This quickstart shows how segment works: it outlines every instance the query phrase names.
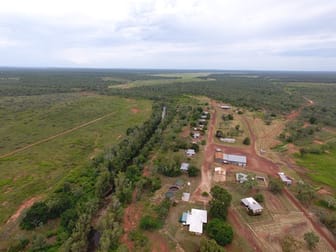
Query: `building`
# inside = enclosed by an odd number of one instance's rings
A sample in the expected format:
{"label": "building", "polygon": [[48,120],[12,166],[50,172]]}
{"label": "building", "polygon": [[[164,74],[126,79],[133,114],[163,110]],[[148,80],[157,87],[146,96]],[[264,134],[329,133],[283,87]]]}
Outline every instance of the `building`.
{"label": "building", "polygon": [[183,171],[187,172],[189,168],[189,163],[182,163],[180,169],[182,171]]}
{"label": "building", "polygon": [[231,106],[227,105],[220,105],[220,108],[225,109],[231,109]]}
{"label": "building", "polygon": [[250,197],[242,199],[241,198],[241,203],[245,206],[250,214],[254,215],[258,215],[262,213],[263,209],[263,208],[254,198]]}
{"label": "building", "polygon": [[183,223],[183,225],[189,225],[189,231],[194,233],[197,234],[202,234],[203,232],[203,223],[207,223],[207,212],[206,210],[196,209],[191,209],[191,211],[189,212],[184,212],[181,217],[180,220],[181,223]]}
{"label": "building", "polygon": [[278,174],[283,183],[285,183],[287,186],[292,184],[292,180],[287,177],[283,172],[279,172]]}
{"label": "building", "polygon": [[196,154],[195,150],[193,149],[187,149],[186,151],[186,155],[190,157]]}
{"label": "building", "polygon": [[235,139],[231,138],[221,138],[219,139],[221,142],[228,143],[234,143],[237,141]]}
{"label": "building", "polygon": [[223,154],[223,163],[230,164],[234,164],[236,165],[245,167],[247,164],[247,160],[246,156],[239,155],[227,154]]}
{"label": "building", "polygon": [[247,160],[246,156],[239,155],[227,154],[221,152],[217,152],[216,150],[215,155],[215,162],[227,164],[232,164],[244,167],[247,165]]}
{"label": "building", "polygon": [[190,198],[190,193],[188,193],[184,192],[182,195],[182,201],[184,201],[188,202]]}
{"label": "building", "polygon": [[203,115],[202,114],[201,119],[207,119],[207,115]]}
{"label": "building", "polygon": [[200,133],[198,132],[194,132],[193,134],[193,138],[196,139],[200,137]]}
{"label": "building", "polygon": [[244,182],[248,181],[248,175],[243,173],[236,173],[236,181],[240,183],[244,183]]}

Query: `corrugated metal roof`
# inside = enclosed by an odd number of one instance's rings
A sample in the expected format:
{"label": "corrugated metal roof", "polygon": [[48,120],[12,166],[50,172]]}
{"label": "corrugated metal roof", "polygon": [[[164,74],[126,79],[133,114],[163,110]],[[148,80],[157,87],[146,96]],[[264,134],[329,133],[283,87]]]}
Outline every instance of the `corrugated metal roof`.
{"label": "corrugated metal roof", "polygon": [[242,199],[241,198],[241,202],[251,210],[254,212],[259,212],[263,210],[263,208],[254,198],[250,197]]}
{"label": "corrugated metal roof", "polygon": [[207,210],[193,209],[192,208],[191,213],[188,214],[186,224],[189,225],[189,231],[201,234],[203,233],[203,223],[207,223]]}
{"label": "corrugated metal roof", "polygon": [[234,162],[240,163],[244,163],[248,162],[246,160],[246,156],[237,155],[229,154],[223,154],[223,158],[225,161]]}

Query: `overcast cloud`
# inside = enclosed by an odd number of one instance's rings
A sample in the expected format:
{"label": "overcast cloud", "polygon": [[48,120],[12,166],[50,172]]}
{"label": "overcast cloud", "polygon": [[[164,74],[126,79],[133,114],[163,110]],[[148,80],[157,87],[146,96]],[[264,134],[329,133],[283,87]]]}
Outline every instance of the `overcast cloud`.
{"label": "overcast cloud", "polygon": [[97,0],[93,1],[79,0],[59,0],[55,1],[41,0],[0,0],[0,66],[61,67],[147,68],[222,69],[287,70],[317,70],[336,71],[336,0],[331,0],[179,0]]}

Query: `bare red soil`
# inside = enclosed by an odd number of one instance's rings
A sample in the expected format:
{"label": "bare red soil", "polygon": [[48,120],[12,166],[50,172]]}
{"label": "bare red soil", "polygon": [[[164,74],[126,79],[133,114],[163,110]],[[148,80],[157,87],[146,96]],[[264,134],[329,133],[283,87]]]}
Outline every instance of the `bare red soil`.
{"label": "bare red soil", "polygon": [[36,202],[41,199],[41,196],[36,196],[22,203],[15,213],[8,219],[6,223],[15,222],[21,215],[24,210],[29,208]]}
{"label": "bare red soil", "polygon": [[128,238],[129,234],[131,231],[136,229],[138,224],[141,217],[142,209],[137,203],[136,205],[136,196],[137,192],[135,189],[132,196],[132,203],[126,208],[124,212],[123,225],[124,234],[121,238],[121,242],[127,246],[130,251],[133,251],[134,247],[134,246],[133,242]]}
{"label": "bare red soil", "polygon": [[131,109],[132,113],[134,113],[135,114],[140,112],[140,109],[138,108],[133,108]]}
{"label": "bare red soil", "polygon": [[228,215],[228,220],[234,227],[235,233],[236,231],[238,235],[245,238],[253,249],[256,251],[262,251],[256,240],[256,238],[249,228],[240,221],[237,213],[235,209],[231,208],[229,208]]}

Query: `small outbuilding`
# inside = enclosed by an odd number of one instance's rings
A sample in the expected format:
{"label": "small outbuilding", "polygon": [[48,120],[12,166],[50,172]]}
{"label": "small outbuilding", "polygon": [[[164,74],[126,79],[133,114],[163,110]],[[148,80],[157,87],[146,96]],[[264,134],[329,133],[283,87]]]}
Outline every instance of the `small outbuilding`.
{"label": "small outbuilding", "polygon": [[279,172],[278,174],[283,183],[287,185],[287,186],[292,184],[292,180],[287,177],[283,172]]}
{"label": "small outbuilding", "polygon": [[180,169],[182,171],[183,171],[187,172],[189,168],[189,163],[182,163]]}
{"label": "small outbuilding", "polygon": [[221,142],[228,143],[234,143],[237,141],[235,139],[231,138],[221,138],[219,139]]}
{"label": "small outbuilding", "polygon": [[196,139],[200,137],[200,133],[198,132],[194,132],[193,134],[193,138]]}
{"label": "small outbuilding", "polygon": [[250,197],[242,199],[241,198],[241,203],[245,206],[249,213],[253,215],[258,215],[262,213],[263,209],[263,208],[254,198]]}
{"label": "small outbuilding", "polygon": [[190,193],[184,192],[182,195],[182,201],[188,202],[190,198]]}
{"label": "small outbuilding", "polygon": [[221,108],[226,110],[231,109],[231,106],[227,105],[220,105],[220,109]]}
{"label": "small outbuilding", "polygon": [[247,181],[248,179],[248,175],[243,173],[236,173],[236,181],[240,183],[243,183]]}
{"label": "small outbuilding", "polygon": [[187,149],[186,151],[186,155],[190,157],[196,154],[195,150],[193,149]]}

